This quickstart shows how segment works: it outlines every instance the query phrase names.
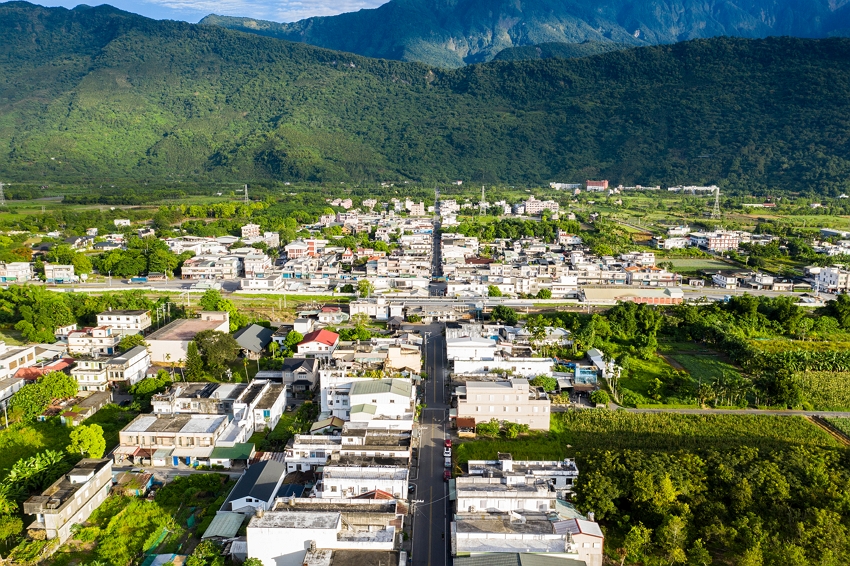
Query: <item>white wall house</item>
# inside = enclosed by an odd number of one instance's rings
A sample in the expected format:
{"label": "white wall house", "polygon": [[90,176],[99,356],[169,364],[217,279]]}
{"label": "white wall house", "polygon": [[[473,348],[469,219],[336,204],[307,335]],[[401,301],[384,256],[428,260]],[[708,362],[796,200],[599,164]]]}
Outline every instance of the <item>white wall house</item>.
{"label": "white wall house", "polygon": [[122,334],[136,334],[141,333],[151,327],[152,323],[150,311],[146,310],[110,310],[97,314],[97,326],[108,326]]}
{"label": "white wall house", "polygon": [[494,360],[496,351],[496,341],[490,338],[472,337],[461,337],[446,340],[446,352],[448,360]]}
{"label": "white wall house", "polygon": [[407,467],[391,466],[372,467],[362,466],[325,466],[320,494],[321,498],[346,498],[358,496],[374,490],[379,490],[389,493],[398,498],[405,497],[408,481],[408,471]]}
{"label": "white wall house", "polygon": [[68,334],[68,350],[70,354],[90,356],[111,356],[115,354],[117,346],[120,341],[121,337],[119,333],[113,331],[112,327],[104,326],[93,327],[82,330],[74,331]]}

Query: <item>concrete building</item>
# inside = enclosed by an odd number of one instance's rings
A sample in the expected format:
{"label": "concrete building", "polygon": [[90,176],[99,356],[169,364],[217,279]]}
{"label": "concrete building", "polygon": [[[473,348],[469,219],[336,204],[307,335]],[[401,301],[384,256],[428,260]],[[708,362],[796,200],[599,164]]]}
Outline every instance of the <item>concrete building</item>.
{"label": "concrete building", "polygon": [[182,319],[176,320],[151,334],[147,337],[152,363],[165,365],[173,363],[180,365],[185,362],[187,355],[189,342],[200,332],[207,330],[219,331],[229,333],[229,316],[228,312],[206,311],[201,311],[198,317],[191,319]]}
{"label": "concrete building", "polygon": [[146,310],[110,310],[97,314],[97,326],[109,326],[120,334],[138,334],[142,333],[151,327],[152,323],[150,311]]}
{"label": "concrete building", "polygon": [[71,536],[71,527],[76,524],[83,524],[97,507],[106,499],[112,486],[112,459],[83,459],[69,472],[57,480],[40,495],[30,497],[23,505],[24,513],[32,517],[34,521],[27,527],[27,531],[43,531],[47,539],[58,538],[62,544]]}
{"label": "concrete building", "polygon": [[170,460],[173,467],[183,463],[188,466],[209,458],[217,441],[228,426],[228,417],[224,415],[157,415],[141,414],[119,433],[119,446],[114,453],[119,457],[128,456],[136,458],[146,458],[161,461],[163,465]]}
{"label": "concrete building", "polygon": [[493,419],[527,425],[533,430],[549,430],[550,422],[550,402],[548,397],[539,395],[535,388],[530,387],[527,379],[515,379],[510,381],[485,382],[467,381],[465,387],[458,392],[457,419],[468,418],[474,419],[476,425]]}
{"label": "concrete building", "polygon": [[254,238],[259,238],[261,233],[261,226],[254,224],[248,224],[241,227],[241,236],[242,240]]}
{"label": "concrete building", "polygon": [[446,354],[448,360],[494,360],[496,352],[496,340],[488,338],[472,337],[449,338],[446,339]]}
{"label": "concrete building", "polygon": [[136,384],[145,378],[147,371],[151,364],[151,357],[145,346],[137,346],[107,361],[106,365],[108,382],[113,386],[120,385],[129,388]]}
{"label": "concrete building", "polygon": [[14,376],[19,369],[34,366],[37,362],[36,349],[35,345],[20,347],[10,347],[0,340],[0,381]]}
{"label": "concrete building", "polygon": [[736,250],[740,243],[740,237],[736,232],[718,230],[713,232],[695,232],[690,234],[691,245],[699,247],[709,251],[720,252],[732,250]]}
{"label": "concrete building", "polygon": [[47,283],[65,283],[78,281],[74,271],[74,265],[65,265],[44,263],[45,277]]}
{"label": "concrete building", "polygon": [[0,379],[0,408],[18,391],[25,385],[28,384],[26,380],[20,378],[10,377]]}
{"label": "concrete building", "polygon": [[92,328],[86,328],[82,330],[73,331],[68,334],[68,352],[72,355],[81,355],[94,357],[114,355],[121,336],[118,332],[114,332],[112,328],[107,326],[99,326]]}
{"label": "concrete building", "polygon": [[266,460],[251,465],[242,475],[222,506],[221,512],[236,512],[246,514],[253,514],[258,510],[268,510],[273,506],[279,489],[286,475],[286,466],[282,463],[275,460]]}
{"label": "concrete building", "polygon": [[841,265],[835,265],[833,266],[820,268],[819,272],[815,274],[815,281],[817,286],[823,291],[835,293],[837,292],[844,293],[850,292],[850,272]]}
{"label": "concrete building", "polygon": [[378,380],[359,380],[353,383],[349,392],[350,408],[349,420],[356,422],[369,421],[379,419],[412,420],[414,416],[414,404],[415,393],[410,380],[404,379],[380,379]]}
{"label": "concrete building", "polygon": [[32,280],[34,276],[32,263],[28,262],[11,262],[7,263],[0,263],[0,282],[6,283],[11,282],[26,282]]}
{"label": "concrete building", "polygon": [[360,496],[369,492],[378,490],[398,498],[406,497],[408,481],[408,468],[404,466],[346,466],[330,465],[325,466],[319,496],[323,498],[347,498]]}
{"label": "concrete building", "polygon": [[339,335],[328,330],[321,329],[306,334],[303,339],[297,346],[297,352],[299,356],[309,356],[319,358],[330,358],[339,343]]}

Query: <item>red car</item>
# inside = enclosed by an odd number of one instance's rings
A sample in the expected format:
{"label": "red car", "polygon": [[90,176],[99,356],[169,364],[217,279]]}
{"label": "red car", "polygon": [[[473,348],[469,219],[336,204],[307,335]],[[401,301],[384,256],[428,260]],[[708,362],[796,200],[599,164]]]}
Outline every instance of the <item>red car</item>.
{"label": "red car", "polygon": [[444,481],[449,481],[451,478],[451,471],[449,470],[445,470],[443,476],[444,474]]}
{"label": "red car", "polygon": [[450,438],[446,438],[444,441],[444,447],[447,448],[451,448],[452,446],[452,441]]}

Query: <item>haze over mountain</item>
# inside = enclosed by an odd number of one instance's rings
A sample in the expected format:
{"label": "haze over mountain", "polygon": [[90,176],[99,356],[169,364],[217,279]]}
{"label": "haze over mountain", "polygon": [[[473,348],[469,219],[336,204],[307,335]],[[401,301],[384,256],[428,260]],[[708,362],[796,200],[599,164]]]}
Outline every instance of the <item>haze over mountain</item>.
{"label": "haze over mountain", "polygon": [[200,22],[372,57],[422,62],[440,66],[455,67],[489,60],[505,48],[552,42],[606,41],[631,46],[649,45],[720,36],[755,38],[786,36],[813,38],[850,35],[850,0],[453,0],[392,0],[377,8],[326,17],[314,17],[291,23],[279,23],[254,19],[210,15]]}
{"label": "haze over mountain", "polygon": [[754,40],[723,38],[632,49],[583,58],[487,63],[450,71],[421,64],[374,59],[202,25],[151,20],[105,6],[86,9],[49,9],[18,2],[0,5],[0,180],[167,179],[246,181],[261,179],[328,182],[397,179],[521,183],[569,182],[601,177],[622,184],[719,184],[749,190],[812,190],[836,195],[850,190],[850,39],[809,40],[785,38]]}

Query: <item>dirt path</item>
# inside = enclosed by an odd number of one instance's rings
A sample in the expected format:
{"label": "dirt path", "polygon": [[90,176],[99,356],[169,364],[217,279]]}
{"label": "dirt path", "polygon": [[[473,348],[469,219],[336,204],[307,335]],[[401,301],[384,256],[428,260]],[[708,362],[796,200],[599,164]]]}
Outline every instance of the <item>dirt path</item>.
{"label": "dirt path", "polygon": [[806,418],[811,422],[835,438],[837,441],[845,446],[850,446],[850,438],[846,435],[828,423],[823,417],[817,416],[807,416]]}

